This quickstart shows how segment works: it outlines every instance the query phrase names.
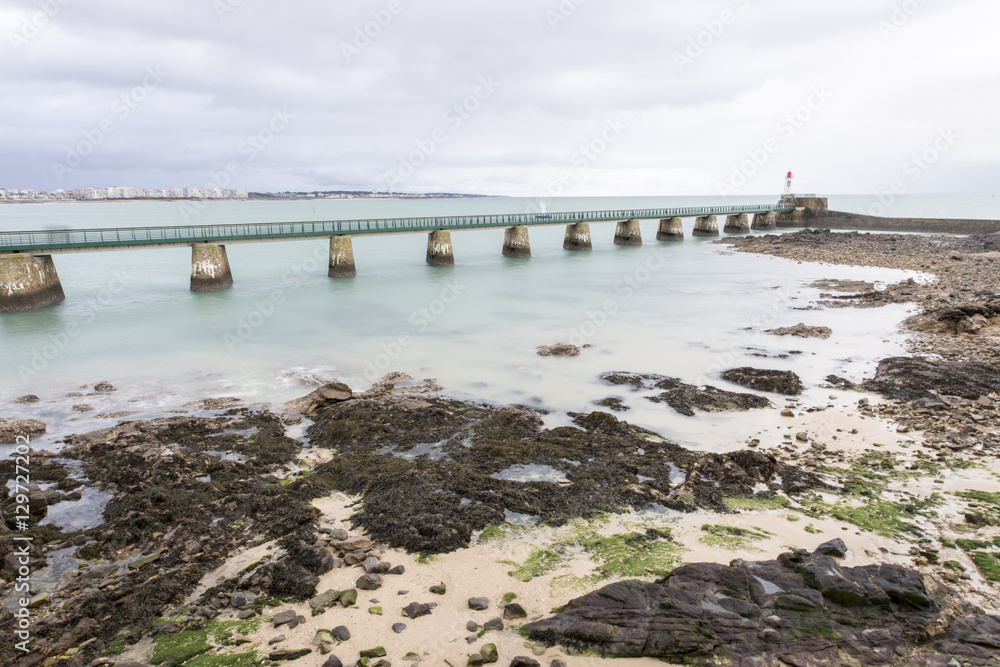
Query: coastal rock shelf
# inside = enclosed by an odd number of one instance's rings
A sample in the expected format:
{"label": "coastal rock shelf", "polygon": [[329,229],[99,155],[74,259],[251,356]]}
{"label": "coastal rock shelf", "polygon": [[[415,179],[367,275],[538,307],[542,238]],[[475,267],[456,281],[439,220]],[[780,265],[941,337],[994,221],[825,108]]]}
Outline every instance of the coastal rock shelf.
{"label": "coastal rock shelf", "polygon": [[950,665],[1000,665],[1000,616],[981,616],[941,582],[896,564],[846,568],[820,549],[814,554],[803,550],[781,554],[777,560],[758,562],[733,561],[730,565],[699,563],[683,566],[655,583],[632,581],[618,582],[570,602],[558,616],[528,624],[524,630],[532,639],[611,657],[650,657],[708,667],[724,662],[735,667],[777,667],[784,665],[835,667],[854,664],[943,666]]}

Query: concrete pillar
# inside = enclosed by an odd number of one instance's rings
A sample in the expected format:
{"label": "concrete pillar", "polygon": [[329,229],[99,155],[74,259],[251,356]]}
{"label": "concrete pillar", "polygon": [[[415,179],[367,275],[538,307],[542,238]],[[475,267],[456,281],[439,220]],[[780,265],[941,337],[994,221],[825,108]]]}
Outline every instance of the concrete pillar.
{"label": "concrete pillar", "polygon": [[750,228],[749,216],[745,213],[727,216],[724,232],[731,233],[744,233],[749,232]]}
{"label": "concrete pillar", "polygon": [[805,210],[796,209],[791,211],[776,212],[776,223],[777,227],[786,228],[798,228],[807,226],[806,219],[806,214]]}
{"label": "concrete pillar", "polygon": [[22,254],[0,254],[0,313],[29,311],[62,301],[65,297],[53,260],[49,255],[37,256]]}
{"label": "concrete pillar", "polygon": [[768,212],[764,213],[759,213],[755,214],[753,220],[751,228],[754,230],[772,230],[776,229],[776,214],[773,212]]}
{"label": "concrete pillar", "polygon": [[192,269],[190,287],[190,291],[202,293],[222,291],[232,286],[233,280],[225,246],[213,243],[198,243],[192,245]]}
{"label": "concrete pillar", "polygon": [[684,234],[681,217],[672,217],[674,218],[664,219],[660,221],[657,233],[657,240],[664,241],[682,241],[684,238]]}
{"label": "concrete pillar", "polygon": [[699,237],[719,236],[719,232],[717,216],[711,215],[696,218],[696,221],[692,236]]}
{"label": "concrete pillar", "polygon": [[531,258],[531,252],[528,227],[521,225],[508,228],[505,231],[504,243],[502,252],[504,256],[514,258]]}
{"label": "concrete pillar", "polygon": [[426,258],[427,263],[432,266],[453,266],[455,264],[450,232],[446,231],[438,230],[429,233]]}
{"label": "concrete pillar", "polygon": [[356,271],[351,236],[331,236],[330,243],[329,266],[328,276],[335,278],[348,278],[356,276]]}
{"label": "concrete pillar", "polygon": [[621,221],[617,223],[614,241],[615,245],[638,246],[642,245],[640,221],[634,218],[633,220]]}
{"label": "concrete pillar", "polygon": [[567,225],[564,240],[564,249],[570,251],[588,251],[592,250],[592,241],[590,231],[589,223],[581,222]]}

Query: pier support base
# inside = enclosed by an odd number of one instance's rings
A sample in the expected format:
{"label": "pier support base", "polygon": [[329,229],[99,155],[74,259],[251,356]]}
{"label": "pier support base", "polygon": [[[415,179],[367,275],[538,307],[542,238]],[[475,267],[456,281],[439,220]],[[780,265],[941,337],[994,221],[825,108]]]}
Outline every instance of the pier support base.
{"label": "pier support base", "polygon": [[438,230],[439,231],[429,232],[426,259],[427,263],[432,266],[436,266],[440,267],[451,266],[455,264],[450,232]]}
{"label": "pier support base", "polygon": [[573,224],[567,225],[563,248],[569,251],[588,251],[592,250],[592,241],[590,231],[589,223],[582,222]]}
{"label": "pier support base", "polygon": [[634,219],[633,220],[621,221],[617,223],[614,241],[615,245],[636,246],[641,246],[642,242],[640,224],[640,220]]}
{"label": "pier support base", "polygon": [[754,216],[751,229],[756,230],[772,230],[776,229],[776,214],[773,212],[768,212],[766,213],[756,213]]}
{"label": "pier support base", "polygon": [[661,241],[684,241],[684,234],[681,217],[674,217],[667,219],[660,220],[656,238]]}
{"label": "pier support base", "polygon": [[22,254],[0,255],[0,313],[21,312],[33,310],[62,301],[65,297],[54,263],[50,255],[36,256]]}
{"label": "pier support base", "polygon": [[190,287],[190,291],[202,293],[222,291],[229,288],[233,285],[233,280],[225,246],[212,243],[199,243],[192,245],[192,269]]}
{"label": "pier support base", "polygon": [[719,230],[717,217],[716,215],[697,217],[695,225],[692,235],[698,237],[704,237],[719,236]]}
{"label": "pier support base", "polygon": [[803,228],[807,226],[805,209],[801,210],[797,209],[793,211],[776,212],[776,223],[777,227],[786,228]]}
{"label": "pier support base", "polygon": [[531,251],[528,227],[519,225],[505,229],[505,234],[502,254],[507,257],[514,258],[531,258]]}
{"label": "pier support base", "polygon": [[740,214],[727,216],[726,222],[724,228],[724,232],[729,233],[745,233],[750,231],[750,223],[748,215],[745,212]]}
{"label": "pier support base", "polygon": [[334,278],[350,278],[356,276],[356,269],[351,237],[349,236],[335,236],[330,238],[329,268],[328,275]]}

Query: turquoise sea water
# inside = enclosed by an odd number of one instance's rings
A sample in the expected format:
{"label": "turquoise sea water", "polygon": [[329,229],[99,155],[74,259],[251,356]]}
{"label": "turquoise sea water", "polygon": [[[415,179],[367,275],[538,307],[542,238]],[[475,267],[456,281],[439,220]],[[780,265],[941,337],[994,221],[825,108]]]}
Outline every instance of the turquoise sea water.
{"label": "turquoise sea water", "polygon": [[[179,248],[59,255],[54,258],[68,299],[61,304],[34,312],[0,316],[0,417],[34,417],[50,423],[50,433],[78,432],[115,423],[96,414],[128,410],[136,417],[158,414],[208,396],[238,396],[250,402],[276,404],[311,391],[310,381],[341,379],[360,390],[388,371],[404,371],[418,379],[433,378],[451,394],[488,402],[528,404],[550,410],[549,424],[568,423],[567,411],[591,411],[593,400],[621,395],[632,408],[623,418],[700,448],[722,450],[738,446],[760,417],[752,414],[689,418],[599,382],[600,373],[617,370],[658,373],[693,383],[727,385],[716,377],[722,369],[744,365],[795,370],[812,387],[830,373],[859,378],[871,373],[874,361],[904,350],[897,323],[909,313],[902,305],[873,310],[806,310],[820,293],[807,285],[822,277],[896,281],[911,275],[900,271],[805,264],[754,255],[735,254],[705,239],[663,244],[655,240],[656,221],[646,221],[643,247],[615,247],[613,223],[592,225],[594,252],[572,253],[562,251],[563,227],[531,228],[532,259],[514,260],[501,256],[503,229],[453,232],[457,267],[442,269],[425,265],[426,235],[412,234],[354,238],[358,278],[338,281],[327,278],[327,242],[316,240],[232,245],[227,248],[235,280],[232,290],[213,294],[189,293],[190,250]],[[360,200],[210,203],[197,210],[186,204],[163,202],[61,203],[0,206],[0,230],[338,219],[537,210],[537,200],[492,198],[453,200]],[[901,197],[889,215],[1000,218],[1000,201],[986,197]],[[555,199],[544,202],[548,211],[712,204],[722,198]],[[800,323],[832,326],[835,335],[827,341],[779,338],[761,333],[763,329]],[[578,358],[541,358],[535,348],[560,341],[593,345]],[[65,397],[105,379],[119,388],[112,395]],[[831,197],[831,208],[857,211],[871,198]],[[14,405],[14,397],[35,393],[43,400],[31,406]],[[90,403],[95,412],[82,414],[71,411],[73,403]],[[726,199],[726,203],[767,203],[774,198]],[[829,391],[813,389],[808,398],[825,399]],[[802,352],[783,359],[759,357],[791,352]]]}

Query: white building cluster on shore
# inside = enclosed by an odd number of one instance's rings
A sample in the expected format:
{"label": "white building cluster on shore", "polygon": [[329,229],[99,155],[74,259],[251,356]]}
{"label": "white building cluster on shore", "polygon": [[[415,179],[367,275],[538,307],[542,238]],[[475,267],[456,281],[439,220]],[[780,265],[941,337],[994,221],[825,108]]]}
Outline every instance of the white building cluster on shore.
{"label": "white building cluster on shore", "polygon": [[249,198],[247,189],[194,188],[148,189],[133,187],[111,187],[109,188],[85,188],[70,190],[40,191],[30,190],[10,190],[0,189],[0,201],[47,201],[70,200],[108,200],[131,199],[229,199],[244,200]]}

